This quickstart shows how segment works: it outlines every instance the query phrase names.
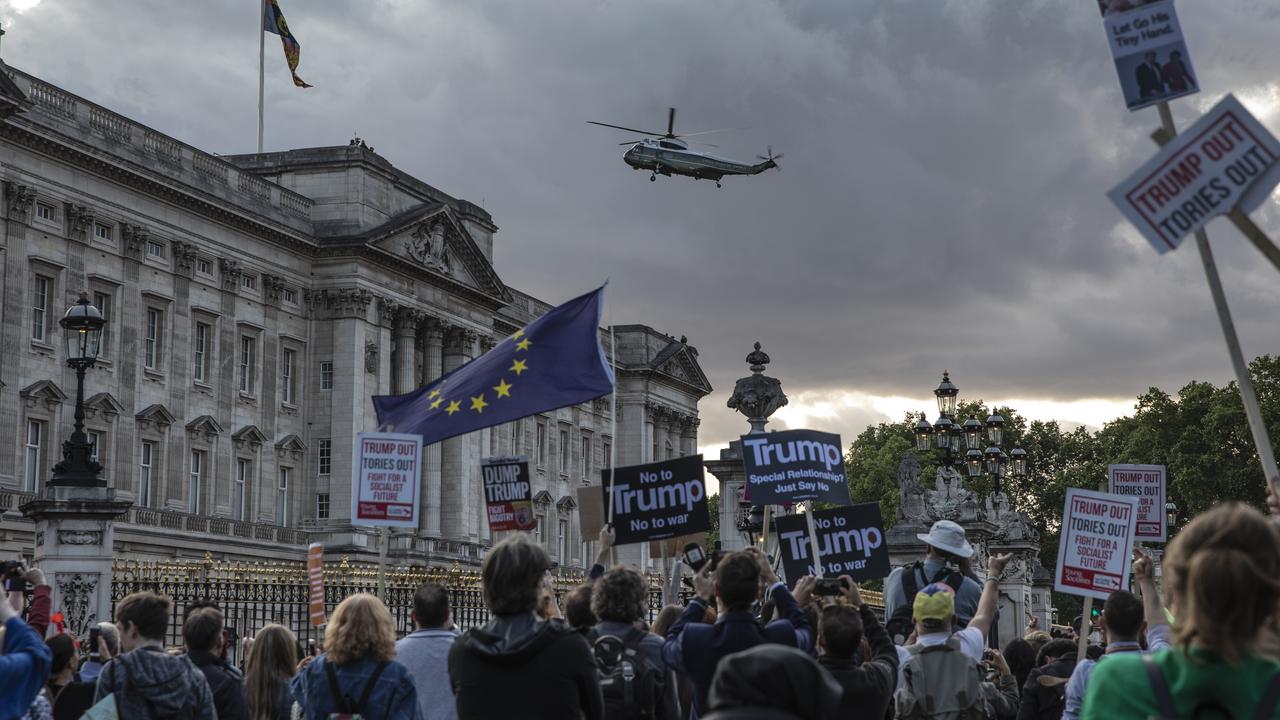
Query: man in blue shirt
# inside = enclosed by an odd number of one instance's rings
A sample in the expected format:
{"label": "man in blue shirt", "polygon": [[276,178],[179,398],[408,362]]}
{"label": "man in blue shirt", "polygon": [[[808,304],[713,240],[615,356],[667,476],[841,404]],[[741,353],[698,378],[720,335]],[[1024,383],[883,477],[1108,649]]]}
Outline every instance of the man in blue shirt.
{"label": "man in blue shirt", "polygon": [[[884,600],[886,624],[895,642],[901,644],[910,631],[909,623],[903,629],[892,622],[895,611],[901,608],[911,609],[915,592],[934,582],[942,582],[951,586],[955,594],[955,613],[961,626],[967,625],[976,612],[983,587],[973,577],[968,563],[975,551],[967,541],[965,530],[956,523],[948,520],[941,520],[934,523],[928,534],[918,534],[917,538],[927,544],[924,561],[894,569],[884,583]],[[908,570],[914,574],[914,583],[905,583]]]}
{"label": "man in blue shirt", "polygon": [[0,597],[0,627],[4,628],[3,653],[0,657],[0,678],[4,679],[0,686],[0,720],[13,720],[24,716],[35,697],[48,679],[52,660],[52,652],[40,637],[19,615],[13,606],[14,600],[21,608],[22,592],[16,592]]}

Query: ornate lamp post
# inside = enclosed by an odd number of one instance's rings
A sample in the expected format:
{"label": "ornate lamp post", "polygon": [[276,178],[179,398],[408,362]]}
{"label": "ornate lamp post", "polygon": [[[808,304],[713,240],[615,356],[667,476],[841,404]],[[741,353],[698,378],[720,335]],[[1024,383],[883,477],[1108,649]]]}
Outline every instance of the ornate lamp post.
{"label": "ornate lamp post", "polygon": [[[1004,417],[994,412],[983,423],[973,413],[961,423],[955,422],[959,390],[945,371],[942,381],[934,391],[939,411],[939,418],[931,425],[923,412],[914,427],[917,449],[921,453],[929,451],[932,447],[939,451],[938,462],[945,469],[943,476],[949,484],[956,463],[963,461],[969,478],[980,477],[984,471],[993,478],[995,493],[1002,493],[1002,480],[1008,472],[1019,478],[1027,476],[1027,453],[1017,445],[1007,454],[1002,450]],[[988,446],[982,450],[982,436],[985,427]]]}
{"label": "ornate lamp post", "polygon": [[91,304],[86,294],[82,293],[79,300],[68,309],[59,323],[64,330],[68,365],[77,372],[77,388],[74,429],[70,437],[63,445],[63,459],[55,466],[48,486],[102,487],[106,484],[98,477],[102,466],[92,458],[93,447],[84,431],[84,372],[95,364],[100,348],[101,331],[105,322],[98,308]]}
{"label": "ornate lamp post", "polygon": [[1166,524],[1169,539],[1175,534],[1175,529],[1179,519],[1180,513],[1180,508],[1171,499],[1165,503]]}

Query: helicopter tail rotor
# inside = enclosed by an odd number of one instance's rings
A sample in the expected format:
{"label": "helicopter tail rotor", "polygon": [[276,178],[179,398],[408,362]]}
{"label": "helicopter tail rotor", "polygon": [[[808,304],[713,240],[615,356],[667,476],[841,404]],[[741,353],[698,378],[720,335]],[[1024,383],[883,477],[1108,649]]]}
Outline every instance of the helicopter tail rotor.
{"label": "helicopter tail rotor", "polygon": [[764,156],[757,155],[756,157],[761,161],[773,163],[773,167],[780,169],[776,162],[776,161],[780,159],[785,155],[782,153],[774,154],[770,145],[766,151],[766,155]]}

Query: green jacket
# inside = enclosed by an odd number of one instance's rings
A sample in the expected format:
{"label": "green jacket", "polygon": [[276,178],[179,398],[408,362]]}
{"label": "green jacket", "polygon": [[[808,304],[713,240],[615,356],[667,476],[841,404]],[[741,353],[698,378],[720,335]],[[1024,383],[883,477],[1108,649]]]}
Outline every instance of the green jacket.
{"label": "green jacket", "polygon": [[[1224,663],[1209,651],[1194,648],[1188,653],[1177,647],[1151,655],[1161,670],[1179,711],[1189,716],[1197,703],[1207,700],[1216,701],[1228,709],[1236,719],[1252,718],[1258,703],[1271,679],[1280,672],[1280,662],[1260,657],[1252,657],[1235,666]],[[1090,677],[1082,714],[1082,720],[1109,720],[1117,718],[1145,718],[1158,715],[1158,707],[1141,654],[1115,654],[1097,665]],[[1271,716],[1280,720],[1280,709]]]}

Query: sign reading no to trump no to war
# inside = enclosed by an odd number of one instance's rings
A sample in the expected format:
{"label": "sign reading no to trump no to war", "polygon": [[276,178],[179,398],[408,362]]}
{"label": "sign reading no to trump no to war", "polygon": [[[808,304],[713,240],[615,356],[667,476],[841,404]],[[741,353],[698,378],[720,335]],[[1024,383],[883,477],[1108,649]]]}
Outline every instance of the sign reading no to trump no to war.
{"label": "sign reading no to trump no to war", "polygon": [[1166,145],[1140,169],[1108,193],[1109,198],[1160,253],[1175,249],[1186,236],[1202,228],[1215,216],[1227,214],[1237,207],[1247,213],[1261,205],[1280,181],[1280,143],[1232,95],[1228,95],[1184,133]]}
{"label": "sign reading no to trump no to war", "polygon": [[[848,574],[854,581],[877,580],[886,577],[890,571],[889,550],[884,540],[883,525],[879,503],[872,502],[816,511],[813,516],[823,576],[834,577]],[[804,515],[787,515],[776,518],[776,527],[782,560],[789,586],[793,587],[800,577],[815,574],[806,521]]]}
{"label": "sign reading no to trump no to war", "polygon": [[1135,541],[1165,542],[1167,538],[1166,517],[1166,468],[1162,465],[1132,465],[1114,464],[1108,466],[1108,489],[1112,494],[1131,496],[1139,499],[1135,527]]}
{"label": "sign reading no to trump no to war", "polygon": [[605,517],[609,517],[609,502],[613,503],[612,521],[618,545],[663,539],[707,531],[711,528],[701,454],[667,461],[602,470],[602,501]]}
{"label": "sign reading no to trump no to war", "polygon": [[844,505],[851,503],[845,473],[840,435],[809,430],[789,430],[741,436],[741,450],[746,478],[746,498],[754,505],[773,505],[808,500],[817,500]]}
{"label": "sign reading no to trump no to war", "polygon": [[418,435],[386,433],[359,433],[357,437],[353,464],[352,521],[354,525],[390,526],[416,528],[418,524],[422,447],[422,438]]}
{"label": "sign reading no to trump no to war", "polygon": [[1069,488],[1067,493],[1054,587],[1055,591],[1105,600],[1113,592],[1123,587],[1129,573],[1138,500],[1133,497]]}

